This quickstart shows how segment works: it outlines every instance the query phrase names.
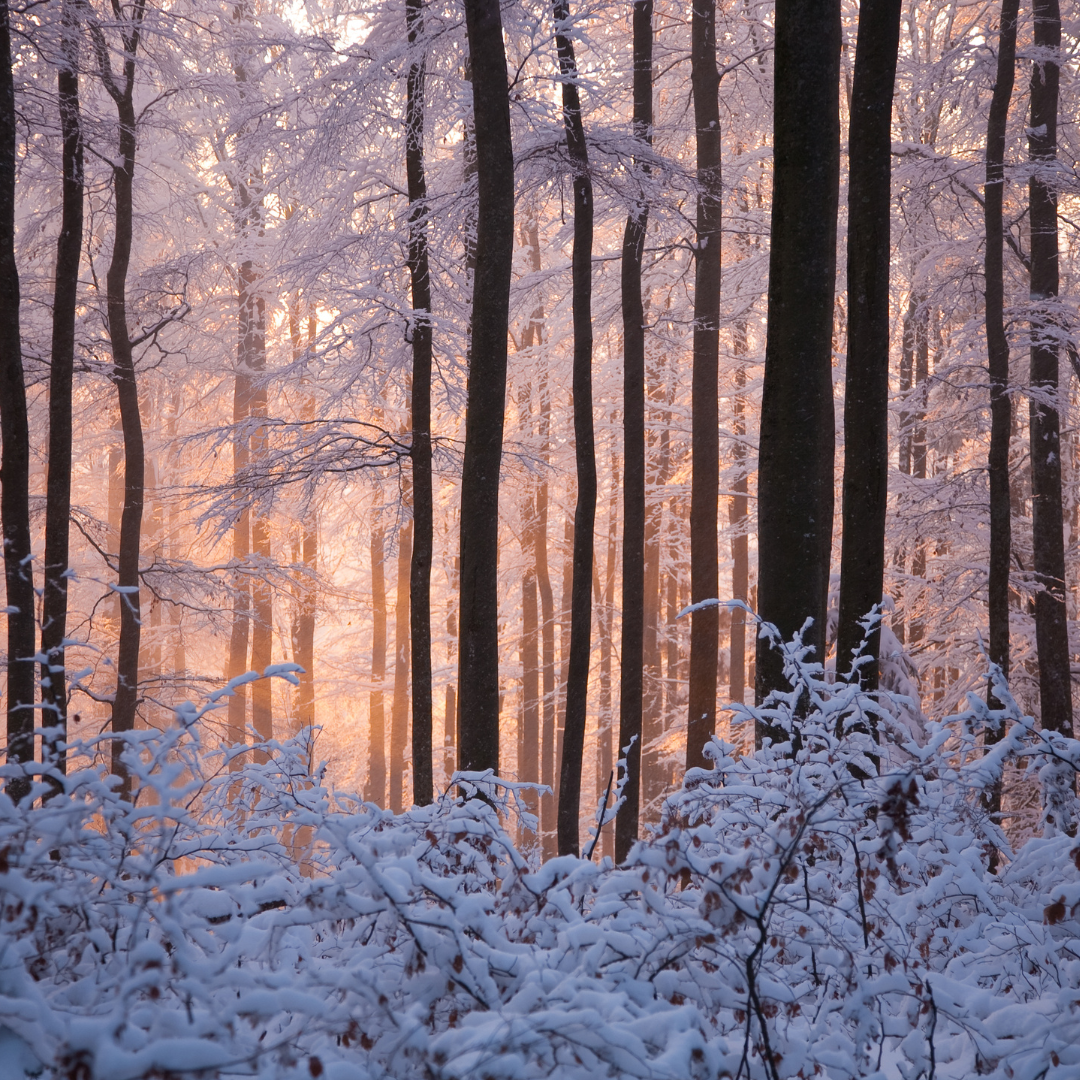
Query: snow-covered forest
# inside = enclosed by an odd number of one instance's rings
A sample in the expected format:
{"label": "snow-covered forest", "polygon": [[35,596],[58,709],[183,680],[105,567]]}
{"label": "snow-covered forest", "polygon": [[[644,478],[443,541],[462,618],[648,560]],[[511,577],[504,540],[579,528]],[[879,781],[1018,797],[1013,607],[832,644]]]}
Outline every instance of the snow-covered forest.
{"label": "snow-covered forest", "polygon": [[550,0],[0,0],[0,474],[6,593],[0,636],[6,733],[0,802],[0,1080],[205,1078],[829,1078],[1068,1080],[1080,1076],[1080,741],[1073,738],[1073,666],[1080,663],[1080,7],[1057,0]]}

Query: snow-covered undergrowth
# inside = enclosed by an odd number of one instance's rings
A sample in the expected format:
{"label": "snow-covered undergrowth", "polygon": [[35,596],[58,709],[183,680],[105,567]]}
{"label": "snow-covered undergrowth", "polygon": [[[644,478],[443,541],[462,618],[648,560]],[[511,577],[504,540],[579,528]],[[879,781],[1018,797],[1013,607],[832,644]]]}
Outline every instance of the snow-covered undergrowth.
{"label": "snow-covered undergrowth", "polygon": [[[142,732],[131,762],[141,794],[131,807],[96,768],[71,774],[66,791],[32,810],[0,800],[0,1074],[113,1080],[186,1075],[327,1078],[503,1078],[906,1077],[1080,1077],[1080,844],[1052,827],[1014,854],[983,808],[982,795],[1006,760],[1027,760],[1057,794],[1059,821],[1072,813],[1067,787],[1080,760],[1080,745],[1038,732],[1011,704],[998,715],[972,699],[969,712],[928,730],[927,744],[879,747],[866,734],[871,713],[887,735],[890,715],[855,690],[830,685],[790,647],[791,695],[745,717],[798,737],[747,758],[717,743],[713,771],[695,771],[668,804],[662,829],[621,868],[566,857],[532,867],[509,838],[515,788],[473,777],[485,799],[452,797],[399,816],[333,795],[308,778],[300,744],[273,745],[271,760],[229,772],[228,754],[201,746],[197,711],[189,709],[166,733]],[[1004,740],[985,753],[979,733],[996,720],[1006,725]],[[986,869],[992,847],[1002,852],[996,875]]]}

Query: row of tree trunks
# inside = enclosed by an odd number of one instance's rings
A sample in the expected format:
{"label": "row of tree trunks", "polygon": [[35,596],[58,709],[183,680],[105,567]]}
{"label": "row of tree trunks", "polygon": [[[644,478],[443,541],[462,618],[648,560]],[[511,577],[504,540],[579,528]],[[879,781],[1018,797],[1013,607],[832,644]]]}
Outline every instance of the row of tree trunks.
{"label": "row of tree trunks", "polygon": [[864,639],[863,619],[882,604],[888,479],[889,316],[892,106],[899,40],[901,0],[864,0],[860,7],[849,124],[848,240],[847,245],[848,344],[845,389],[845,459],[842,502],[843,524],[836,670],[839,678],[850,677],[868,691],[876,691],[879,679],[880,623],[868,634],[866,661],[857,668],[850,667]]}
{"label": "row of tree trunks", "polygon": [[501,13],[498,0],[466,0],[465,10],[472,79],[478,197],[475,281],[472,300],[471,347],[460,502],[459,715],[459,763],[464,770],[499,769],[498,588],[498,511],[505,405],[509,300],[514,238],[514,170]]}
{"label": "row of tree trunks", "polygon": [[[0,308],[5,314],[0,320],[0,428],[2,432],[2,460],[0,464],[0,526],[2,530],[7,604],[7,763],[30,762],[34,755],[34,709],[35,601],[32,575],[29,500],[29,440],[26,391],[23,372],[19,316],[20,290],[15,255],[15,209],[17,121],[12,65],[10,15],[8,0],[0,0]],[[30,793],[30,778],[16,777],[8,780],[7,793],[16,801]]]}
{"label": "row of tree trunks", "polygon": [[577,495],[574,522],[573,566],[571,596],[571,630],[558,807],[558,854],[579,853],[580,793],[589,682],[595,513],[597,492],[592,393],[592,255],[594,200],[582,115],[574,46],[569,34],[569,6],[567,0],[555,0],[554,15],[562,89],[563,116],[570,162],[573,170],[574,230],[572,262],[573,376],[573,401]]}
{"label": "row of tree trunks", "polygon": [[[623,387],[623,488],[622,629],[620,663],[620,711],[619,748],[625,752],[627,779],[622,791],[625,801],[614,826],[616,859],[623,861],[637,837],[641,790],[641,777],[645,618],[646,449],[645,442],[645,316],[642,285],[642,264],[649,212],[648,202],[642,197],[633,207],[627,219],[622,243],[621,286],[624,362]],[[653,119],[652,92],[652,0],[635,0],[633,7],[633,133],[645,152],[634,159],[643,179],[648,177]]]}
{"label": "row of tree trunks", "polygon": [[[718,373],[722,235],[721,134],[719,115],[719,76],[716,60],[716,0],[694,0],[692,19],[692,72],[697,158],[697,199],[692,394],[692,465],[690,531],[691,563],[691,602],[695,604],[719,598],[718,525],[719,458]],[[686,768],[710,766],[703,750],[715,732],[720,609],[713,603],[692,613],[686,756]]]}
{"label": "row of tree trunks", "polygon": [[83,225],[84,174],[78,67],[78,18],[74,0],[63,0],[61,46],[57,72],[58,100],[63,144],[61,225],[57,243],[49,392],[49,435],[41,641],[42,667],[41,671],[42,723],[55,729],[47,759],[59,772],[66,772],[66,753],[58,746],[67,739],[67,703],[64,642],[67,627],[72,448],[72,406],[76,308]]}

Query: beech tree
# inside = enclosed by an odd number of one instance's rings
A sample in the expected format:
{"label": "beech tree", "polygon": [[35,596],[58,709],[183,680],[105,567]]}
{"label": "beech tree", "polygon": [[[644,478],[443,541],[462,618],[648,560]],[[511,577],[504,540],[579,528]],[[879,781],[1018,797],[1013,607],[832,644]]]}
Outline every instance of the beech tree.
{"label": "beech tree", "polygon": [[[777,2],[774,71],[774,161],[768,297],[768,335],[761,409],[758,494],[759,614],[787,640],[811,621],[804,638],[819,662],[824,662],[832,529],[834,414],[832,391],[832,344],[839,167],[839,99],[840,5],[834,0],[821,4],[798,0]],[[786,686],[781,657],[766,637],[757,638],[756,700]]]}
{"label": "beech tree", "polygon": [[459,653],[459,767],[468,770],[499,769],[498,606],[497,572],[499,487],[504,421],[510,283],[514,233],[514,168],[501,14],[497,0],[466,0],[465,7],[472,78],[478,196],[476,258],[471,325],[471,349],[461,486]]}
{"label": "beech tree", "polygon": [[569,0],[556,0],[554,14],[568,154],[573,171],[574,231],[572,264],[573,330],[573,396],[577,501],[575,506],[571,611],[571,631],[560,777],[558,825],[558,854],[578,854],[581,774],[585,732],[590,658],[595,513],[597,488],[593,417],[592,373],[593,353],[592,303],[592,256],[594,201],[587,146],[583,126],[577,67],[573,43],[569,35]]}
{"label": "beech tree", "polygon": [[[29,500],[29,471],[30,449],[19,318],[20,304],[19,276],[15,258],[16,152],[17,130],[16,104],[12,66],[10,10],[7,0],[0,0],[0,305],[6,313],[0,321],[0,428],[2,432],[2,459],[0,463],[0,526],[3,536],[7,610],[7,759],[10,764],[33,760],[35,624]],[[16,801],[30,793],[29,778],[16,777],[8,780],[7,793]]]}
{"label": "beech tree", "polygon": [[[890,191],[892,136],[892,104],[899,39],[901,0],[863,0],[860,9],[849,124],[848,223],[847,250],[848,349],[845,381],[843,515],[836,663],[838,676],[856,678],[867,691],[877,690],[880,624],[865,635],[861,621],[882,603],[888,482],[888,440],[890,264]],[[850,665],[866,636],[866,661],[854,669]]]}
{"label": "beech tree", "polygon": [[[643,197],[631,209],[625,225],[622,246],[621,294],[624,360],[623,393],[623,485],[622,632],[620,662],[620,704],[619,749],[625,749],[627,778],[623,790],[625,802],[615,825],[615,857],[623,862],[637,836],[642,784],[641,780],[645,620],[654,613],[645,608],[646,470],[645,415],[645,315],[642,292],[642,262],[648,223],[648,203]],[[633,133],[645,148],[651,148],[653,115],[652,88],[653,0],[634,0],[632,17],[633,95]],[[646,177],[650,167],[646,154],[643,161],[634,162]]]}
{"label": "beech tree", "polygon": [[[718,370],[721,256],[721,134],[719,114],[719,75],[716,59],[716,13],[714,0],[694,0],[692,23],[692,73],[698,180],[696,224],[692,412],[692,475],[690,521],[691,559],[691,601],[695,604],[719,597],[718,540],[719,438]],[[692,612],[686,762],[687,768],[709,764],[702,751],[715,731],[719,629],[719,608],[712,604]]]}

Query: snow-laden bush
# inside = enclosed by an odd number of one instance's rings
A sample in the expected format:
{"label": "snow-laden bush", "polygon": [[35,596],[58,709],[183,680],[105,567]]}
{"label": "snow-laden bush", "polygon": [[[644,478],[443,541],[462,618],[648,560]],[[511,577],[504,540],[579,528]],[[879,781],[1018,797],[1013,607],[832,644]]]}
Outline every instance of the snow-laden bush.
{"label": "snow-laden bush", "polygon": [[[716,742],[713,770],[695,770],[668,804],[660,830],[620,868],[567,856],[533,868],[515,848],[505,826],[518,805],[518,787],[484,775],[462,778],[468,792],[398,816],[330,793],[308,775],[304,747],[294,742],[263,747],[270,760],[252,762],[252,750],[208,750],[200,741],[199,711],[186,708],[168,732],[140,732],[128,757],[139,798],[127,805],[97,768],[71,773],[61,794],[18,808],[0,796],[0,1076],[116,1080],[187,1075],[327,1078],[510,1078],[931,1077],[1071,1078],[1080,1074],[1080,846],[1059,826],[1015,852],[984,810],[983,794],[1007,761],[1028,761],[1053,795],[1052,819],[1068,823],[1080,744],[1036,731],[999,685],[1000,714],[972,698],[969,711],[928,729],[925,746],[909,740],[886,706],[845,685],[828,685],[797,644],[785,648],[793,689],[759,710],[739,708],[744,722],[766,725],[789,740],[745,757]],[[986,751],[979,733],[995,722],[1006,726],[1003,740]],[[1000,851],[998,873],[986,870],[991,850]]]}

